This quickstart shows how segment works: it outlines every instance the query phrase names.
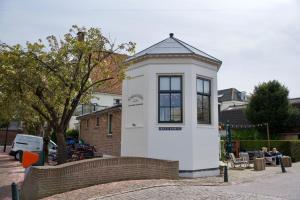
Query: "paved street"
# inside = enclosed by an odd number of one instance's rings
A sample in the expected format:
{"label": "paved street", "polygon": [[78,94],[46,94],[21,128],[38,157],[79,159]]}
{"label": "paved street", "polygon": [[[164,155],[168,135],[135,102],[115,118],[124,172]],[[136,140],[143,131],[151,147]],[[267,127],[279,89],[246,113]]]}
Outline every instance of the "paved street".
{"label": "paved street", "polygon": [[170,186],[164,185],[151,187],[133,191],[93,198],[93,200],[98,200],[102,199],[109,200],[117,200],[121,199],[123,200],[146,199],[150,200],[161,199],[233,199],[241,199],[245,200],[252,199],[266,200],[271,199],[284,199],[299,200],[300,196],[300,163],[296,163],[293,168],[287,168],[288,173],[282,174],[279,167],[270,168],[272,172],[273,176],[253,176],[253,178],[240,179],[228,185],[211,186],[185,185]]}
{"label": "paved street", "polygon": [[254,193],[262,195],[266,195],[276,197],[280,197],[284,199],[288,199],[299,200],[300,198],[300,162],[294,163],[292,168],[286,168],[287,173],[281,173],[280,168],[275,172],[273,176],[266,177],[262,176],[257,177],[252,181],[240,184],[233,184],[226,187],[221,187],[228,191],[233,191],[243,193]]}
{"label": "paved street", "polygon": [[[0,199],[2,200],[6,200],[11,199],[11,183],[13,182],[18,183],[19,186],[22,181],[23,181],[24,175],[24,170],[19,162],[14,160],[14,158],[10,156],[6,153],[3,153],[3,149],[1,146],[0,151]],[[9,149],[7,149],[7,152],[9,152]]]}

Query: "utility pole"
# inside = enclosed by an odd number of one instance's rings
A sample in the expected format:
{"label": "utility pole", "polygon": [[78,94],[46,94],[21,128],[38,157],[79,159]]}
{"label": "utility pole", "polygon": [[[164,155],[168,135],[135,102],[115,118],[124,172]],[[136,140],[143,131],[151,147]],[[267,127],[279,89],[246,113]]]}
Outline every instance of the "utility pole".
{"label": "utility pole", "polygon": [[267,134],[268,142],[268,146],[269,152],[271,150],[270,147],[270,140],[269,129],[269,125],[270,124],[266,123],[267,129]]}

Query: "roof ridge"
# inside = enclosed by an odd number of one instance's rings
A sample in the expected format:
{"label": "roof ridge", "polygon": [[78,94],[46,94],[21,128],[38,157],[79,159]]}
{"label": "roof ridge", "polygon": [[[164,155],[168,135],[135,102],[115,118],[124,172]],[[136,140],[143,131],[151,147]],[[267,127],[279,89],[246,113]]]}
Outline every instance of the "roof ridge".
{"label": "roof ridge", "polygon": [[167,38],[163,40],[154,44],[147,48],[136,53],[132,56],[131,56],[126,60],[129,60],[134,57],[135,57],[135,55],[139,54],[147,50],[148,50],[156,45],[157,45],[163,42],[168,39],[170,38]]}
{"label": "roof ridge", "polygon": [[186,49],[190,51],[191,53],[195,54],[191,49],[182,44],[180,40],[174,37],[171,38],[178,43]]}

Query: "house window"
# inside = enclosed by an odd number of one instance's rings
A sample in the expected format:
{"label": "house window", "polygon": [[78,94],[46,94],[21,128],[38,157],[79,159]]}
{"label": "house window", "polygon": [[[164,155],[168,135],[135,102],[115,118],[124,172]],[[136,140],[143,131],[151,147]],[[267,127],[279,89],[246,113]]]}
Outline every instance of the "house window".
{"label": "house window", "polygon": [[109,114],[108,117],[108,135],[112,135],[112,114]]}
{"label": "house window", "polygon": [[86,128],[90,127],[89,126],[89,119],[87,119],[86,122]]}
{"label": "house window", "polygon": [[200,78],[198,76],[197,81],[197,120],[198,124],[210,124],[211,122],[211,111],[210,107],[211,93],[211,81],[206,79]]}
{"label": "house window", "polygon": [[158,122],[161,123],[181,123],[183,118],[182,113],[182,76],[176,75],[172,76],[168,76],[162,75],[164,76],[159,76],[158,81],[158,89],[159,87],[158,96]]}
{"label": "house window", "polygon": [[98,115],[96,118],[96,127],[99,127],[100,123],[100,119]]}

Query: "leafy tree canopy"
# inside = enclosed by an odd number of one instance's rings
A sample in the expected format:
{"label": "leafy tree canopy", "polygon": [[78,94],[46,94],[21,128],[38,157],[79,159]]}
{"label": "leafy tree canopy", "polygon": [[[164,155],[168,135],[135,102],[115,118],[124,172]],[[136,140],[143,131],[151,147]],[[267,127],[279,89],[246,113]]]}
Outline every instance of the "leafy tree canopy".
{"label": "leafy tree canopy", "polygon": [[268,123],[270,128],[271,133],[275,134],[279,133],[283,131],[294,124],[295,120],[299,113],[296,109],[290,105],[288,98],[289,91],[286,87],[277,81],[273,80],[265,83],[260,84],[255,87],[253,95],[250,97],[250,101],[247,107],[246,113],[248,120],[254,124],[264,123]]}
{"label": "leafy tree canopy", "polygon": [[[0,44],[0,64],[1,78],[5,79],[5,84],[9,91],[12,91],[21,101],[45,120],[56,134],[58,146],[58,162],[62,163],[66,162],[66,147],[64,139],[64,133],[77,105],[81,102],[86,102],[90,99],[93,89],[112,79],[122,79],[124,76],[122,64],[124,56],[116,56],[122,53],[133,53],[135,48],[135,44],[131,42],[118,44],[113,43],[101,33],[100,29],[96,28],[90,28],[88,29],[74,25],[62,39],[58,39],[54,36],[48,36],[46,44],[41,40],[32,43],[28,41],[25,47],[18,44],[11,46],[4,43]],[[119,66],[118,71],[112,71],[110,67],[113,63]],[[98,75],[96,80],[90,78],[97,68]]]}

